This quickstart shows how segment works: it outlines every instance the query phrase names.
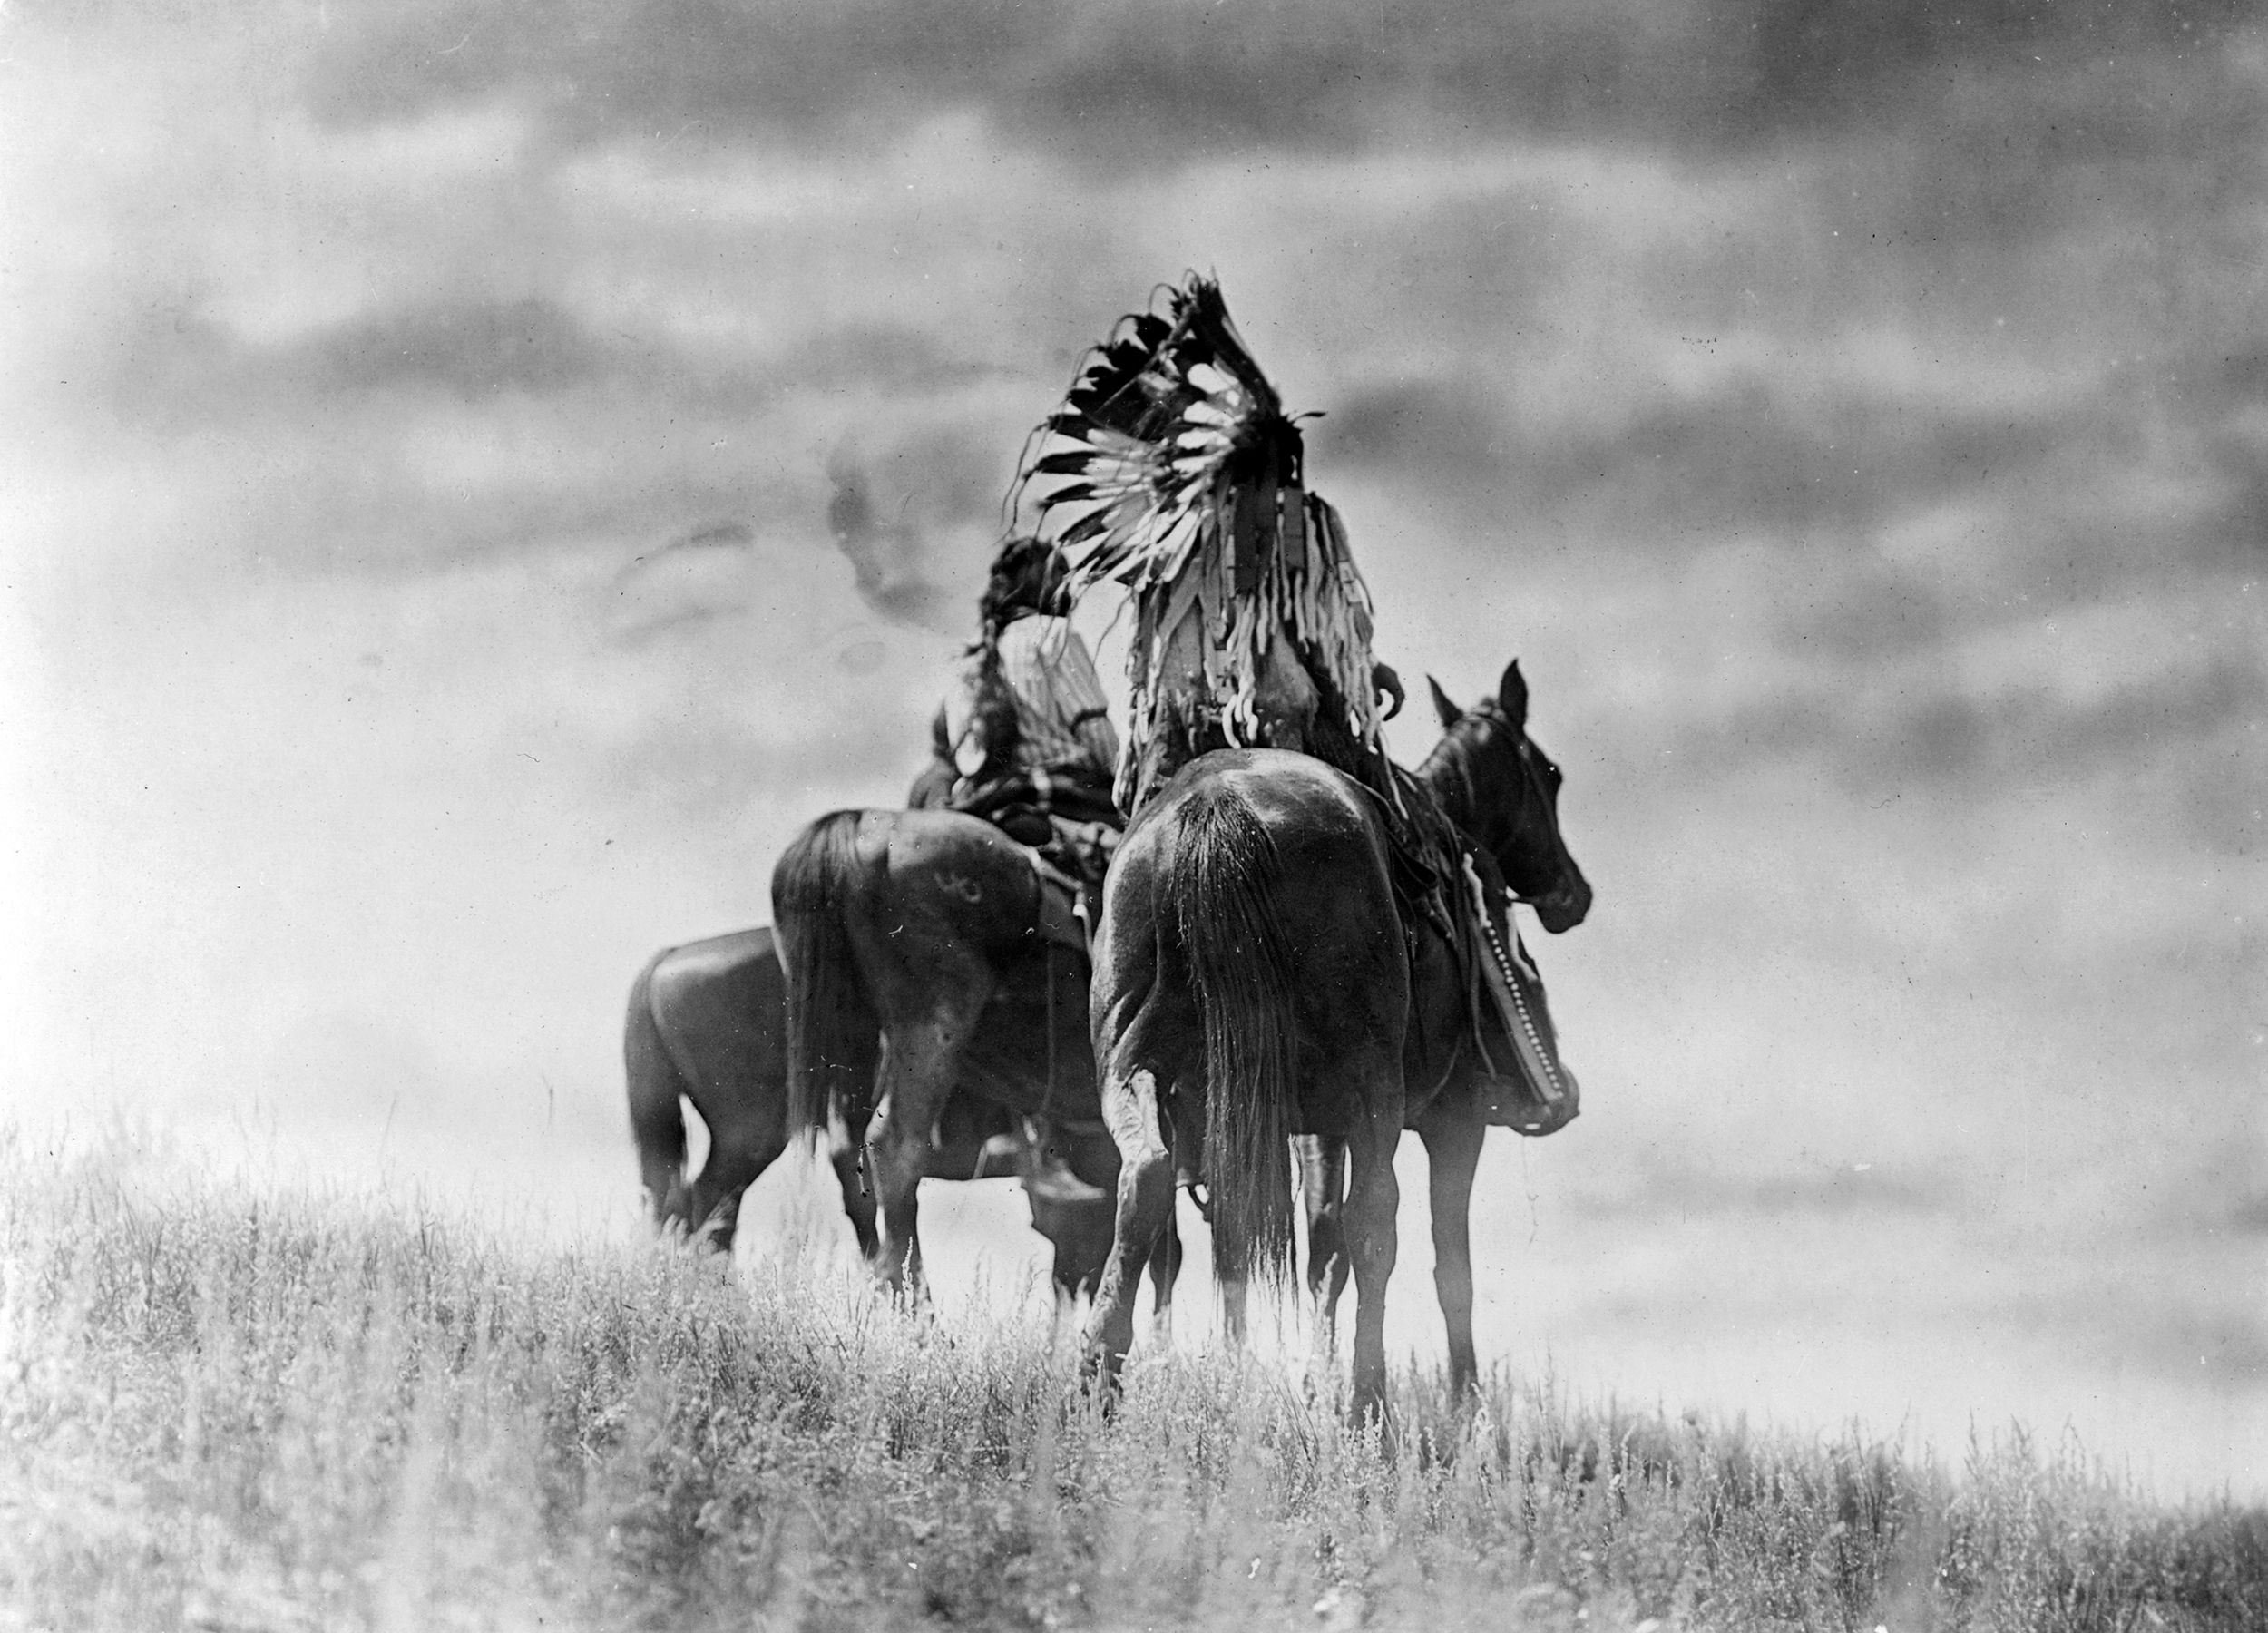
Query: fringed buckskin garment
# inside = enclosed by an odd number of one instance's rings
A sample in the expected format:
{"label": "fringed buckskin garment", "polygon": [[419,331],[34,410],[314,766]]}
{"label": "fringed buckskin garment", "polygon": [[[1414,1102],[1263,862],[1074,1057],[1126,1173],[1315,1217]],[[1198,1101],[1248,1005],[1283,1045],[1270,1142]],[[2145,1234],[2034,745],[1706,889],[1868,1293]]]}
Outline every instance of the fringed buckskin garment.
{"label": "fringed buckskin garment", "polygon": [[955,767],[971,785],[1014,772],[1038,772],[1065,780],[1108,782],[1114,771],[1119,745],[1090,654],[1068,619],[1032,613],[1014,618],[1002,626],[992,648],[997,659],[988,665],[983,650],[968,654],[946,702],[945,733]]}
{"label": "fringed buckskin garment", "polygon": [[1055,547],[1027,534],[1002,543],[980,603],[981,637],[968,651],[937,721],[941,752],[957,772],[946,801],[949,807],[986,820],[1041,856],[1067,885],[1096,894],[1125,820],[1110,797],[1118,744],[1090,651],[1070,621],[1065,563]]}

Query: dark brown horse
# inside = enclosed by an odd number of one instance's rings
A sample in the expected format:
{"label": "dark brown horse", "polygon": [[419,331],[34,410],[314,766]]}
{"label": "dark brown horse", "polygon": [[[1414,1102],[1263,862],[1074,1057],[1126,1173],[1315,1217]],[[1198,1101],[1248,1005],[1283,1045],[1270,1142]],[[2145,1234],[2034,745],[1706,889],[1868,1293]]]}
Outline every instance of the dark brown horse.
{"label": "dark brown horse", "polygon": [[[931,1134],[958,1092],[1010,1116],[1039,1119],[1074,1174],[1108,1193],[1116,1188],[1119,1153],[1100,1119],[1088,1027],[1088,958],[1069,911],[1042,913],[1043,887],[1030,854],[989,824],[951,810],[842,810],[816,820],[786,849],[773,875],[774,922],[787,976],[790,1128],[826,1132],[840,1149],[864,1150],[880,1224],[873,1262],[891,1287],[921,1296],[917,1184],[929,1170]],[[1161,1315],[1168,1307],[1179,1252],[1178,1236],[1155,1233],[1143,1243]]]}
{"label": "dark brown horse", "polygon": [[[1089,1332],[1090,1363],[1113,1376],[1131,1342],[1131,1278],[1171,1213],[1177,1169],[1196,1171],[1208,1189],[1216,1276],[1230,1290],[1255,1276],[1280,1284],[1290,1276],[1295,1205],[1286,1141],[1300,1134],[1345,1148],[1348,1174],[1340,1222],[1358,1296],[1352,1382],[1358,1415],[1383,1407],[1383,1298],[1397,1251],[1394,1151],[1403,1128],[1416,1128],[1430,1147],[1442,1300],[1471,1367],[1468,1199],[1481,1140],[1461,965],[1448,937],[1424,920],[1405,924],[1396,905],[1388,824],[1374,795],[1317,759],[1276,749],[1206,754],[1181,770],[1128,830],[1107,885],[1091,1005],[1102,1108],[1121,1152],[1115,1240]],[[1494,699],[1461,713],[1417,775],[1443,811],[1555,933],[1582,920],[1591,892],[1558,832],[1559,769],[1525,735],[1527,685],[1513,663]]]}
{"label": "dark brown horse", "polygon": [[[723,1251],[734,1245],[740,1196],[786,1149],[792,1138],[787,1063],[786,983],[769,927],[759,927],[666,949],[649,962],[631,987],[624,1043],[630,1112],[644,1186],[658,1227],[683,1230]],[[927,1151],[926,1178],[957,1180],[1023,1174],[1025,1153],[1008,1112],[965,1093],[949,1098]],[[1110,1246],[1112,1220],[1109,1202],[1062,1200],[1026,1190],[1034,1227],[1054,1247],[1053,1276],[1060,1302],[1092,1293]],[[875,1211],[858,1147],[837,1117],[830,1120],[829,1154],[863,1255],[876,1255]],[[699,1112],[709,1134],[709,1150],[699,1173],[687,1175],[684,1102]]]}
{"label": "dark brown horse", "polygon": [[[788,1139],[784,981],[769,927],[758,927],[661,950],[633,982],[625,1026],[624,1054],[631,1116],[646,1193],[658,1227],[679,1228],[727,1252],[734,1244],[740,1196],[785,1149]],[[931,759],[910,787],[908,805],[917,809],[945,805],[955,777],[942,705],[931,724]],[[850,1149],[831,1151],[844,1190],[845,1203],[865,1252],[873,1251],[873,1210]],[[699,1175],[685,1174],[687,1139],[681,1101],[691,1103],[710,1132],[710,1150]]]}

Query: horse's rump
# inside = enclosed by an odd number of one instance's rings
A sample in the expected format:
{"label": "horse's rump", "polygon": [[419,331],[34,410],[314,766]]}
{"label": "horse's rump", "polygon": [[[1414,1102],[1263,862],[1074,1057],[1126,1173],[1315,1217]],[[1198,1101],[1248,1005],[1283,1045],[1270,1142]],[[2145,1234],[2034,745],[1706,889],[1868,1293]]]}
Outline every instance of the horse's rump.
{"label": "horse's rump", "polygon": [[709,1061],[742,1059],[777,1077],[784,1068],[784,1036],[778,1020],[786,986],[770,928],[761,926],[679,945],[657,955],[641,979],[651,1015],[684,1081],[697,1088],[714,1073]]}
{"label": "horse's rump", "polygon": [[624,1030],[624,1061],[630,1120],[650,1208],[659,1219],[681,1181],[687,1140],[679,1098],[687,1087],[659,1026],[650,997],[654,972],[676,949],[669,947],[650,959],[633,983],[629,998]]}
{"label": "horse's rump", "polygon": [[[714,1223],[713,1246],[729,1247],[738,1195],[775,1160],[787,1142],[784,977],[770,929],[758,926],[667,948],[650,960],[633,986],[623,1042],[633,1134],[659,1224],[678,1221],[693,1232]],[[697,1173],[686,1174],[687,1118],[680,1102],[689,1103],[707,1129],[708,1151]]]}
{"label": "horse's rump", "polygon": [[[1033,853],[991,825],[955,811],[893,812],[836,811],[816,820],[786,849],[774,873],[775,933],[787,972],[791,1127],[824,1130],[834,1115],[861,1132],[889,1089],[876,1086],[882,1036],[894,1028],[929,1025],[946,1014],[968,1022],[984,1015],[984,1037],[1018,1038],[1015,1050],[981,1049],[963,1061],[979,1067],[968,1088],[1013,1104],[1017,1090],[987,1081],[1024,1077],[1022,1056],[1045,1057],[1048,1039],[1034,1032],[1050,1002],[1040,980],[1051,966],[1036,956],[1046,944],[1061,943],[1085,966],[1085,935],[1073,911],[1075,881],[1058,897]],[[1064,1001],[1066,1014],[1083,1014],[1083,996]],[[1092,1071],[1081,1032],[1080,1071]]]}

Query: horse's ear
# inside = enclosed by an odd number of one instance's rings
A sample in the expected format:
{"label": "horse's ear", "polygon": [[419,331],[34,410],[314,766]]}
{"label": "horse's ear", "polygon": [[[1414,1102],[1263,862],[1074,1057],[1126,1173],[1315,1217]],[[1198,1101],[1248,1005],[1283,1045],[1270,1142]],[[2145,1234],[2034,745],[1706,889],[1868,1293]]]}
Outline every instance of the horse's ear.
{"label": "horse's ear", "polygon": [[1524,729],[1529,698],[1527,685],[1516,658],[1506,669],[1501,683],[1498,701],[1504,713],[1514,726]]}
{"label": "horse's ear", "polygon": [[1444,730],[1452,727],[1462,718],[1462,710],[1452,701],[1435,679],[1429,674],[1427,680],[1438,717]]}

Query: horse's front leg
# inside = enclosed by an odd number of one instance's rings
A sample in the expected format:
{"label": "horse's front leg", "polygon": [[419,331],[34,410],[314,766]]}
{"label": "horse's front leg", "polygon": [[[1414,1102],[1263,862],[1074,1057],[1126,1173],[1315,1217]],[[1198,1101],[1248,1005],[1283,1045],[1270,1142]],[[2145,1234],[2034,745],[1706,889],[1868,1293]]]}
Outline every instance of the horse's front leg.
{"label": "horse's front leg", "polygon": [[1472,1334],[1473,1287],[1470,1236],[1471,1198],[1486,1127],[1470,1109],[1447,1109],[1437,1105],[1420,1120],[1418,1130],[1428,1153],[1431,1219],[1435,1264],[1434,1280],[1447,1330],[1450,1379],[1452,1392],[1461,1395],[1477,1388],[1477,1362]]}
{"label": "horse's front leg", "polygon": [[918,1188],[927,1168],[933,1133],[952,1087],[960,1056],[982,1009],[982,998],[972,1005],[943,1009],[915,1022],[885,1028],[876,1078],[877,1106],[865,1135],[868,1165],[881,1224],[876,1269],[890,1290],[920,1304],[925,1296],[918,1227]]}
{"label": "horse's front leg", "polygon": [[1392,1092],[1367,1106],[1350,1139],[1350,1181],[1345,1205],[1347,1246],[1358,1299],[1353,1352],[1353,1411],[1358,1424],[1376,1418],[1383,1425],[1386,1412],[1386,1371],[1383,1341],[1387,1286],[1398,1256],[1397,1216],[1400,1192],[1393,1164],[1402,1126],[1402,1101],[1397,1073]]}
{"label": "horse's front leg", "polygon": [[1301,1176],[1303,1207],[1308,1238],[1308,1259],[1305,1279],[1309,1297],[1316,1308],[1321,1338],[1326,1352],[1334,1349],[1336,1310],[1349,1275],[1344,1214],[1346,1166],[1345,1142],[1327,1136],[1301,1135],[1294,1138]]}

